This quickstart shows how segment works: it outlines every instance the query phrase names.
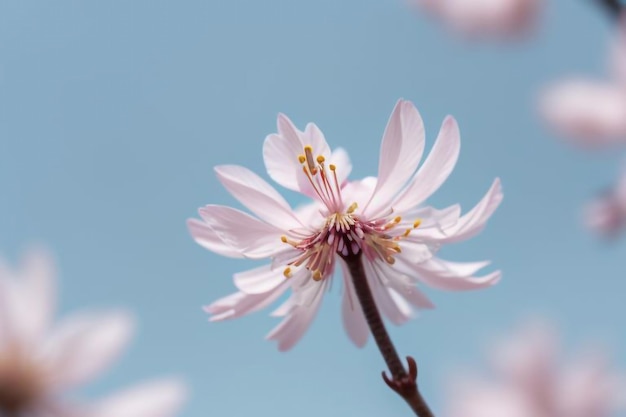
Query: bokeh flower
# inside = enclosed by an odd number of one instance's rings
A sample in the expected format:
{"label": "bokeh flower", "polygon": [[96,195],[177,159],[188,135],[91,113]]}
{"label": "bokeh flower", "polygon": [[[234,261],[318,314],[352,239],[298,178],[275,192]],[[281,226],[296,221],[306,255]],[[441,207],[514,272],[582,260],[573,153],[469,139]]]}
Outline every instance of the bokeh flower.
{"label": "bokeh flower", "polygon": [[585,209],[585,222],[588,228],[601,235],[609,237],[614,237],[621,231],[626,224],[626,165],[622,168],[622,172],[615,185],[590,202]]}
{"label": "bokeh flower", "polygon": [[610,68],[611,77],[605,80],[594,80],[578,76],[561,81],[547,88],[542,94],[540,100],[540,112],[549,125],[565,137],[585,146],[592,147],[604,146],[616,143],[626,144],[626,18],[622,18],[616,36],[611,45],[610,52]]}
{"label": "bokeh flower", "polygon": [[278,133],[269,135],[265,140],[263,152],[267,172],[278,184],[311,197],[314,202],[294,210],[271,185],[244,167],[228,165],[215,167],[218,178],[227,190],[258,218],[233,208],[210,204],[198,210],[202,220],[190,219],[187,224],[196,242],[210,250],[226,256],[259,259],[270,258],[272,263],[234,275],[234,281],[239,291],[215,302],[205,308],[213,321],[236,318],[268,306],[290,288],[293,293],[272,315],[286,318],[266,337],[277,341],[280,350],[288,350],[299,340],[311,322],[338,266],[344,270],[343,323],[350,338],[357,346],[364,346],[368,337],[368,328],[341,256],[362,254],[367,278],[377,304],[387,318],[395,324],[405,323],[412,315],[412,307],[427,309],[435,307],[415,284],[422,283],[437,289],[458,291],[482,288],[495,284],[500,278],[499,270],[479,277],[473,275],[489,262],[460,263],[447,261],[434,256],[442,245],[465,240],[479,233],[502,199],[500,182],[497,178],[482,200],[471,210],[461,217],[458,204],[440,210],[421,205],[447,178],[454,168],[460,150],[460,135],[456,121],[451,116],[445,119],[433,148],[423,164],[417,169],[424,150],[424,126],[417,109],[408,101],[400,100],[395,107],[383,135],[378,176],[355,181],[347,181],[352,166],[344,149],[331,150],[319,128],[311,123],[301,132],[282,113],[278,118]]}
{"label": "bokeh flower", "polygon": [[447,401],[445,417],[608,417],[625,406],[626,381],[623,374],[618,374],[609,364],[605,354],[594,350],[564,364],[555,333],[548,324],[540,322],[527,323],[515,336],[495,347],[490,358],[492,377],[465,375],[454,382]]}
{"label": "bokeh flower", "polygon": [[65,395],[66,391],[84,385],[106,370],[122,351],[132,335],[133,320],[127,313],[119,311],[104,313],[90,313],[74,314],[53,326],[53,317],[56,301],[55,271],[49,256],[40,250],[30,252],[25,258],[20,268],[14,270],[1,263],[0,268],[0,416],[7,417],[167,417],[174,415],[185,397],[185,389],[181,382],[174,380],[151,381],[99,401],[87,403],[70,399]]}
{"label": "bokeh flower", "polygon": [[437,18],[454,31],[472,38],[501,38],[510,39],[529,33],[535,25],[542,4],[542,0],[410,0],[411,5]]}

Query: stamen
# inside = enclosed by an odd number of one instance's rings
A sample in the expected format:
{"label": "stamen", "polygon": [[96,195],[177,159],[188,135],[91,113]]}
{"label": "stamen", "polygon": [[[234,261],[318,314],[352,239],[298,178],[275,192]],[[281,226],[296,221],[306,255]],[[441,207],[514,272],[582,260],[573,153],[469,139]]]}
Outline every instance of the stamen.
{"label": "stamen", "polygon": [[330,164],[329,167],[330,170],[334,172],[336,170],[336,166],[334,164]]}
{"label": "stamen", "polygon": [[316,270],[313,272],[313,276],[312,276],[315,281],[320,281],[322,278],[322,272],[321,274],[320,270]]}
{"label": "stamen", "polygon": [[348,207],[347,212],[348,214],[352,214],[358,207],[358,204],[355,202]]}
{"label": "stamen", "polygon": [[293,275],[290,267],[288,267],[284,270],[283,274],[285,277],[286,278],[291,278]]}
{"label": "stamen", "polygon": [[325,160],[324,156],[323,155],[319,155],[316,160],[319,164],[323,164]]}
{"label": "stamen", "polygon": [[391,222],[387,223],[384,227],[385,230],[388,230],[396,226],[402,220],[400,216],[396,216]]}
{"label": "stamen", "polygon": [[281,240],[283,243],[287,243],[294,247],[296,247],[298,246],[298,242],[295,241],[288,238],[287,236],[283,235],[281,236]]}
{"label": "stamen", "polygon": [[299,155],[298,158],[299,161],[302,165],[306,160],[306,159],[305,155]]}
{"label": "stamen", "polygon": [[392,256],[390,255],[385,258],[386,262],[390,264],[394,264],[395,262],[395,258]]}
{"label": "stamen", "polygon": [[317,174],[317,168],[316,168],[313,156],[313,151],[312,146],[308,145],[304,147],[304,148],[306,159],[307,164],[309,169],[309,171],[313,176]]}
{"label": "stamen", "polygon": [[422,220],[421,219],[417,219],[417,221],[416,219],[413,225],[413,228],[418,228],[421,224]]}

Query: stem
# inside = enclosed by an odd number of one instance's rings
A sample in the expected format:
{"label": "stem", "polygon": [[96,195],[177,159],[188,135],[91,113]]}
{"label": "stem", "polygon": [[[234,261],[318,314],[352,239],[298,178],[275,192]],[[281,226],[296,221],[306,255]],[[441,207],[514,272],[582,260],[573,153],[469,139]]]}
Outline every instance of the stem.
{"label": "stem", "polygon": [[418,390],[417,381],[417,367],[414,358],[407,357],[410,372],[406,371],[387,332],[366,277],[362,261],[361,254],[355,255],[342,256],[348,267],[357,297],[371,332],[392,376],[391,381],[383,371],[383,378],[389,387],[401,396],[408,404],[418,417],[435,417]]}
{"label": "stem", "polygon": [[595,0],[598,4],[606,10],[613,16],[617,18],[621,15],[626,7],[618,0]]}

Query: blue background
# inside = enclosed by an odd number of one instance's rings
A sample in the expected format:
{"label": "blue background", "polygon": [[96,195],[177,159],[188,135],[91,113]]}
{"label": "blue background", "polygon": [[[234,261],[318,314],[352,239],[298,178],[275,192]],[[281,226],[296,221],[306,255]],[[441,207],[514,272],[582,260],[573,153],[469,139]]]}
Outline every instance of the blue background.
{"label": "blue background", "polygon": [[412,354],[419,360],[422,390],[437,412],[444,406],[447,379],[458,366],[478,366],[490,339],[511,332],[525,315],[545,314],[561,326],[569,352],[591,340],[609,345],[618,365],[626,370],[626,341],[618,336],[623,330],[626,246],[624,241],[600,242],[581,227],[581,205],[616,177],[621,154],[614,152],[583,153],[554,138],[539,121],[534,104],[539,89],[571,71],[601,77],[605,72],[606,46],[611,30],[611,20],[589,1],[554,1],[548,3],[534,38],[511,45],[498,42],[472,43],[448,34],[440,25],[410,10],[402,1],[202,1],[4,1],[0,6],[0,250],[13,261],[31,242],[44,242],[55,254],[61,269],[61,314],[84,308],[129,307],[137,314],[140,326],[131,348],[116,367],[82,394],[96,397],[144,378],[172,374],[187,377],[193,394],[182,415],[362,416],[407,415],[408,409],[378,378],[384,366],[373,342],[360,351],[350,344],[341,327],[339,286],[334,286],[311,329],[293,351],[283,354],[262,338],[278,321],[261,312],[233,322],[209,324],[200,307],[234,290],[230,274],[253,266],[252,262],[222,258],[197,246],[188,235],[184,221],[206,203],[237,204],[217,183],[211,167],[226,163],[242,164],[265,176],[261,152],[263,137],[274,131],[277,112],[287,113],[300,127],[312,120],[322,128],[330,144],[347,148],[354,164],[353,178],[376,174],[380,137],[395,101],[402,96],[415,102],[424,117],[429,147],[446,113],[458,118],[462,134],[462,153],[454,174],[429,202],[440,207],[458,202],[468,209],[484,194],[494,177],[501,176],[506,197],[484,233],[470,242],[444,249],[443,256],[460,261],[491,259],[505,273],[502,282],[492,289],[471,293],[446,293],[426,289],[439,308],[391,332],[401,354]]}

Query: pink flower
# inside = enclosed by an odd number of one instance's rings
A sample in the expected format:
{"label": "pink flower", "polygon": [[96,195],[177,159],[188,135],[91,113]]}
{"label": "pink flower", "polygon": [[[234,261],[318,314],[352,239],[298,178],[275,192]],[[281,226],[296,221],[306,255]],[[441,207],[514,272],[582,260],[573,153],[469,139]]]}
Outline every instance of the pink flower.
{"label": "pink flower", "polygon": [[537,323],[527,325],[515,336],[496,348],[491,359],[493,375],[491,379],[473,376],[466,376],[457,380],[447,402],[448,408],[446,415],[450,417],[607,417],[615,410],[624,406],[623,397],[626,388],[624,376],[614,373],[603,356],[597,353],[585,355],[563,367],[560,362],[560,353],[553,331],[545,325]]}
{"label": "pink flower", "polygon": [[285,115],[278,115],[278,134],[271,134],[265,140],[263,154],[269,176],[280,185],[311,197],[313,202],[294,211],[274,188],[258,176],[244,167],[228,165],[215,167],[218,178],[227,190],[258,218],[229,207],[209,204],[199,210],[202,220],[190,219],[187,224],[196,242],[207,249],[226,256],[256,259],[271,258],[270,264],[233,275],[239,291],[215,302],[205,308],[213,321],[236,318],[268,306],[290,288],[293,293],[272,315],[286,318],[266,337],[277,342],[280,350],[290,349],[305,332],[317,311],[324,293],[329,289],[337,266],[343,269],[345,291],[343,298],[343,322],[348,335],[357,346],[364,346],[368,336],[368,329],[341,255],[362,254],[368,279],[378,306],[391,322],[401,325],[412,316],[412,307],[428,309],[434,306],[415,285],[419,282],[442,290],[468,290],[491,286],[499,280],[500,272],[496,271],[477,278],[472,276],[489,262],[456,263],[433,256],[442,245],[467,239],[479,233],[502,199],[500,181],[496,179],[484,198],[467,214],[460,216],[460,207],[456,205],[440,210],[421,205],[446,179],[453,169],[459,153],[460,139],[457,123],[451,116],[446,118],[428,158],[415,173],[424,150],[424,126],[417,110],[409,101],[399,100],[393,111],[382,139],[378,178],[368,177],[362,180],[347,181],[352,166],[347,154],[343,149],[331,150],[319,128],[309,123],[303,132],[298,130]]}
{"label": "pink flower", "polygon": [[184,388],[181,383],[171,380],[150,382],[133,389],[92,404],[81,404],[68,400],[62,393],[91,381],[114,361],[129,340],[133,326],[131,318],[125,312],[114,312],[98,314],[88,313],[72,315],[53,327],[52,321],[55,305],[55,288],[54,269],[49,257],[40,252],[35,252],[26,257],[21,268],[14,271],[0,264],[0,415],[10,417],[165,417],[172,416],[183,400]]}
{"label": "pink flower", "polygon": [[453,30],[471,37],[515,37],[528,32],[533,27],[541,5],[541,0],[411,0],[411,2],[425,11],[439,18]]}
{"label": "pink flower", "polygon": [[623,19],[617,36],[613,43],[611,50],[611,66],[612,78],[605,81],[590,80],[578,77],[562,81],[545,90],[541,97],[540,104],[540,112],[551,127],[563,135],[572,139],[585,146],[602,146],[619,142],[626,143],[626,19]]}
{"label": "pink flower", "polygon": [[585,221],[587,226],[593,231],[599,234],[607,236],[615,236],[626,224],[626,167],[623,167],[621,176],[618,180],[616,185],[588,204],[585,211]]}

